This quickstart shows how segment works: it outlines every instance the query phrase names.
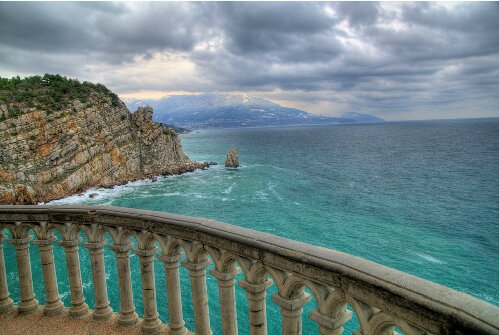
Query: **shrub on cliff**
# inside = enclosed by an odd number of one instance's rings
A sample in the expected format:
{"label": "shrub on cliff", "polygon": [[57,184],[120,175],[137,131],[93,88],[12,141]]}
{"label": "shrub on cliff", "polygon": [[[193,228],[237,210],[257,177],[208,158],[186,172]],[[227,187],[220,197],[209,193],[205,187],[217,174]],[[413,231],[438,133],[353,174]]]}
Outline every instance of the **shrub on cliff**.
{"label": "shrub on cliff", "polygon": [[118,96],[101,84],[95,84],[87,82],[81,82],[77,80],[58,75],[45,74],[44,76],[34,76],[22,78],[18,76],[9,79],[0,77],[0,105],[7,106],[8,115],[3,115],[4,119],[17,116],[19,112],[19,107],[34,107],[44,110],[52,110],[57,111],[68,107],[72,101],[77,100],[83,103],[89,103],[93,93],[102,96],[109,98],[113,106],[118,106],[120,102]]}

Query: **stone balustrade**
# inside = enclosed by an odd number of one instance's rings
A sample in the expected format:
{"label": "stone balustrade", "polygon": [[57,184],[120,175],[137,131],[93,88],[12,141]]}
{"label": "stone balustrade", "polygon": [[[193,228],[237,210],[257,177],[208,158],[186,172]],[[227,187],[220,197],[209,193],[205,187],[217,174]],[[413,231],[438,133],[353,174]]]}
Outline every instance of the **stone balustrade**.
{"label": "stone balustrade", "polygon": [[[14,244],[19,276],[20,299],[17,303],[17,313],[24,314],[31,313],[39,308],[34,294],[29,249],[32,243],[40,252],[45,292],[44,313],[47,317],[60,314],[63,309],[56,277],[68,275],[71,300],[68,316],[74,318],[93,317],[96,322],[109,319],[112,315],[108,295],[103,250],[108,242],[116,257],[120,305],[118,323],[124,327],[141,327],[142,334],[163,334],[184,335],[188,333],[183,317],[179,266],[187,267],[189,274],[196,335],[211,335],[206,276],[212,275],[218,283],[223,335],[238,334],[236,308],[236,277],[241,271],[244,276],[237,284],[245,290],[248,304],[249,334],[267,334],[266,297],[269,286],[275,284],[278,292],[270,298],[280,308],[282,319],[282,334],[302,334],[303,307],[313,299],[316,308],[307,316],[317,324],[318,333],[322,335],[343,334],[344,325],[353,317],[348,304],[359,319],[360,329],[356,332],[363,335],[394,334],[396,327],[408,335],[435,334],[499,334],[499,308],[465,294],[393,269],[347,254],[211,220],[187,217],[158,212],[111,207],[43,206],[0,206],[0,313],[10,312],[15,305],[9,294],[3,251],[4,233],[7,229],[12,237],[8,242]],[[94,311],[89,310],[83,294],[79,252],[90,252],[95,304]],[[139,256],[144,310],[143,318],[139,319],[135,310],[130,267],[130,251]],[[57,243],[64,248],[68,273],[56,272],[53,253],[56,230],[63,239]],[[164,289],[168,299],[168,325],[161,324],[155,295]],[[167,287],[155,287],[154,256],[164,264]],[[81,243],[80,232],[86,234],[87,242]],[[105,241],[106,232],[111,236],[112,241]],[[213,261],[213,268],[207,272],[209,263]]]}

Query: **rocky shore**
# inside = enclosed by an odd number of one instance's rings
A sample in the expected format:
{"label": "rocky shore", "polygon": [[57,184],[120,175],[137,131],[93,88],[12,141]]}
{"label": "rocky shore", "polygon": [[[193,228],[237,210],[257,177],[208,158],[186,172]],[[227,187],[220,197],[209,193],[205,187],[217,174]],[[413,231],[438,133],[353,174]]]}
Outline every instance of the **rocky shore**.
{"label": "rocky shore", "polygon": [[200,163],[191,161],[184,153],[177,135],[172,128],[152,121],[153,110],[149,107],[139,108],[136,112],[130,113],[123,102],[114,100],[105,92],[91,91],[86,103],[76,100],[68,102],[66,107],[53,112],[43,107],[31,107],[20,104],[15,105],[17,113],[13,116],[11,104],[0,104],[0,204],[32,204],[49,201],[85,191],[90,188],[109,187],[137,180],[151,178],[160,175],[180,174],[209,166],[208,162]]}

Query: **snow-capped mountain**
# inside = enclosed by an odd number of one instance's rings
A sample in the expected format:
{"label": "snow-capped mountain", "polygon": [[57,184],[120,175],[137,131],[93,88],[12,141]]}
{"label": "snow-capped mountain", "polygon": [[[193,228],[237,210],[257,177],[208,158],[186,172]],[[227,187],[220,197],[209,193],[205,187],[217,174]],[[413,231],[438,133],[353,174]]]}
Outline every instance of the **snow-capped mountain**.
{"label": "snow-capped mountain", "polygon": [[264,126],[321,124],[351,123],[356,121],[351,119],[319,116],[298,109],[283,107],[264,99],[252,97],[245,95],[234,95],[210,93],[198,95],[176,95],[157,100],[135,100],[129,99],[124,101],[130,110],[134,111],[137,107],[149,105],[154,109],[154,121],[172,124],[189,129]]}

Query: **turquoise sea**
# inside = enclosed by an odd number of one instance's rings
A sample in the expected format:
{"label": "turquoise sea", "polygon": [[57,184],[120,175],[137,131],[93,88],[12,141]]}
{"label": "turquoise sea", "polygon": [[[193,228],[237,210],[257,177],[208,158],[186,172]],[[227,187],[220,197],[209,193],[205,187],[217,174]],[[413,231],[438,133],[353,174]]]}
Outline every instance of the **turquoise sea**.
{"label": "turquoise sea", "polygon": [[[199,161],[217,161],[219,165],[206,170],[175,176],[158,178],[157,182],[141,181],[105,190],[91,190],[80,196],[75,196],[53,202],[58,203],[111,205],[156,210],[214,219],[350,253],[465,292],[499,306],[499,119],[468,120],[396,122],[379,124],[201,130],[181,136],[183,148],[190,158]],[[119,308],[114,254],[106,249],[106,263],[111,304],[116,312]],[[208,275],[209,305],[214,334],[221,334],[216,280]],[[11,245],[4,243],[10,289],[13,297],[18,301],[19,294],[14,251]],[[60,291],[66,304],[70,305],[63,247],[55,247]],[[161,318],[167,323],[167,304],[162,264],[158,261],[156,267],[158,305]],[[82,248],[80,254],[86,298],[89,305],[93,305],[93,292],[88,251]],[[188,328],[194,329],[187,270],[182,269],[184,315]],[[39,254],[35,246],[31,250],[36,295],[43,304],[43,285]],[[244,291],[237,286],[239,334],[248,334],[247,307]],[[268,302],[269,334],[280,334],[280,313],[269,297],[275,292],[275,286],[269,289]],[[131,256],[137,313],[142,314],[140,275],[137,256]],[[223,168],[226,151],[236,145],[242,167],[236,171]],[[313,301],[305,307],[303,334],[317,333],[316,325],[305,316],[315,307]],[[346,335],[357,327],[355,319],[346,326]],[[96,199],[88,199],[88,193],[99,193]]]}

